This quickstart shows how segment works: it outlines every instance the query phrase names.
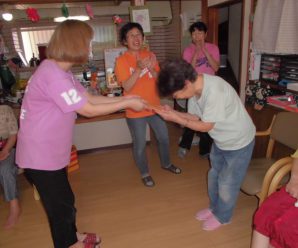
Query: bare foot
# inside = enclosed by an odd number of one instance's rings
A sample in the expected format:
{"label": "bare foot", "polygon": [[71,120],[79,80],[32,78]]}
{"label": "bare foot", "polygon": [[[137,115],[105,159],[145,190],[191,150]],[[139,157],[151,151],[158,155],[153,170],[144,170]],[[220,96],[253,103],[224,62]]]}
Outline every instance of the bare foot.
{"label": "bare foot", "polygon": [[9,215],[6,222],[4,226],[5,229],[9,229],[13,228],[16,224],[19,218],[21,211],[19,204],[17,199],[13,199],[15,200],[10,201],[10,210]]}
{"label": "bare foot", "polygon": [[78,232],[76,233],[78,241],[84,242],[82,241],[85,239],[86,235],[84,234],[82,234]]}
{"label": "bare foot", "polygon": [[80,241],[77,242],[69,247],[70,248],[84,248],[84,243]]}

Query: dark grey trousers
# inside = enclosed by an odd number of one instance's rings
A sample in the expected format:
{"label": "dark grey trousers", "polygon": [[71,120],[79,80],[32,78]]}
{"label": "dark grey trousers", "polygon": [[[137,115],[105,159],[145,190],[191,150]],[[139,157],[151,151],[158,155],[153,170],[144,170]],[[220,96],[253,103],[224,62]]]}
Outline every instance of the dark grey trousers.
{"label": "dark grey trousers", "polygon": [[12,149],[9,155],[5,160],[1,161],[0,162],[0,182],[2,186],[4,194],[4,197],[5,201],[10,201],[15,199],[18,197],[17,186],[17,168],[15,164],[15,149]]}

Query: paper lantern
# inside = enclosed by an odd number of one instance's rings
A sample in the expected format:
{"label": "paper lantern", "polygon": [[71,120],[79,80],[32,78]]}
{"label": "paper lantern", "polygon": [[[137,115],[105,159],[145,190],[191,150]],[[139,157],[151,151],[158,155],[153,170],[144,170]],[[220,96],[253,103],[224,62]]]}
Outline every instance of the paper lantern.
{"label": "paper lantern", "polygon": [[122,23],[122,18],[120,16],[116,15],[114,17],[113,15],[113,20],[114,24],[118,24]]}
{"label": "paper lantern", "polygon": [[70,17],[69,16],[69,12],[67,6],[64,4],[66,3],[64,3],[61,8],[62,15],[66,18]]}
{"label": "paper lantern", "polygon": [[40,20],[40,17],[37,11],[37,9],[33,8],[27,8],[26,13],[27,13],[27,17],[33,22],[36,22]]}
{"label": "paper lantern", "polygon": [[86,11],[89,17],[92,19],[94,18],[94,14],[92,8],[90,4],[86,4],[85,9],[86,7]]}

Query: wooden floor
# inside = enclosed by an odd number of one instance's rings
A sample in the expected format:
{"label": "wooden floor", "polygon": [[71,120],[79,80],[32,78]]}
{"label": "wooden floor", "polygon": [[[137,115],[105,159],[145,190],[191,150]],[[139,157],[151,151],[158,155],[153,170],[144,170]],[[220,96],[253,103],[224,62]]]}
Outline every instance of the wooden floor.
{"label": "wooden floor", "polygon": [[[201,229],[201,223],[194,218],[195,212],[208,206],[208,201],[206,181],[206,177],[209,165],[207,160],[200,159],[198,155],[198,147],[194,146],[185,159],[180,159],[177,155],[177,147],[178,139],[182,130],[176,126],[169,124],[170,133],[172,162],[183,169],[183,174],[175,175],[160,169],[155,140],[148,145],[148,158],[150,163],[151,173],[156,183],[155,188],[145,188],[141,182],[133,161],[130,148],[125,148],[80,155],[80,170],[70,173],[70,180],[76,196],[77,218],[77,225],[80,232],[88,231],[97,232],[103,237],[102,248],[108,248],[248,248],[250,243],[252,215],[257,205],[257,201],[255,197],[245,195],[241,193],[231,224],[222,227],[218,230],[211,232],[207,232]],[[19,223],[14,229],[7,231],[1,229],[0,234],[0,248],[44,248],[53,247],[46,217],[40,202],[34,200],[32,189],[21,174],[19,178],[20,198],[23,210]],[[1,200],[0,207],[0,222],[4,223],[8,209],[8,205]]]}

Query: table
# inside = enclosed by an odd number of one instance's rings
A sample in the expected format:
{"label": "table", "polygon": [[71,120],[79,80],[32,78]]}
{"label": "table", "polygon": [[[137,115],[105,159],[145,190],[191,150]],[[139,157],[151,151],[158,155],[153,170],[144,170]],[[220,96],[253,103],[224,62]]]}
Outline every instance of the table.
{"label": "table", "polygon": [[[73,144],[77,146],[77,150],[86,150],[90,149],[110,147],[115,146],[119,146],[132,143],[130,132],[127,125],[124,112],[118,112],[112,114],[91,118],[87,118],[79,116],[76,122],[75,129],[74,127]],[[147,127],[146,132],[146,140],[150,142],[150,134],[149,127]]]}

